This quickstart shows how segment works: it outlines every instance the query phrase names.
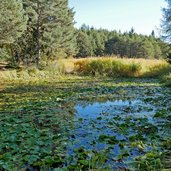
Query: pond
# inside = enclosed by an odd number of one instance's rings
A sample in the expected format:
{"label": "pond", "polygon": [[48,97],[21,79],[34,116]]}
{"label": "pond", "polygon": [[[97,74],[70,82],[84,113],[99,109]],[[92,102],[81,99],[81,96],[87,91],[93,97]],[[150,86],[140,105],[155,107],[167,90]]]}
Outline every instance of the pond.
{"label": "pond", "polygon": [[157,152],[164,150],[159,145],[160,137],[165,135],[167,140],[168,132],[163,133],[165,124],[169,123],[166,117],[168,113],[167,108],[170,104],[169,97],[163,96],[161,89],[157,89],[160,91],[156,91],[151,94],[143,96],[144,91],[137,94],[139,96],[121,98],[121,101],[117,96],[117,100],[109,101],[109,100],[101,102],[93,102],[89,103],[84,101],[79,102],[75,107],[76,111],[74,121],[74,127],[70,132],[69,142],[67,148],[68,157],[66,165],[73,166],[73,168],[80,164],[84,164],[83,171],[87,167],[91,168],[97,167],[102,169],[109,168],[112,170],[118,170],[123,169],[128,170],[135,167],[135,161],[146,155],[146,154],[157,155]]}
{"label": "pond", "polygon": [[154,80],[148,79],[96,80],[84,80],[76,79],[73,81],[72,79],[63,82],[51,83],[18,84],[8,86],[3,90],[1,95],[0,112],[0,170],[28,170],[32,171],[43,170],[53,171],[60,170],[78,171],[97,170],[108,171],[112,170],[151,171],[166,169],[171,169],[171,110],[171,92],[169,88],[163,87]]}

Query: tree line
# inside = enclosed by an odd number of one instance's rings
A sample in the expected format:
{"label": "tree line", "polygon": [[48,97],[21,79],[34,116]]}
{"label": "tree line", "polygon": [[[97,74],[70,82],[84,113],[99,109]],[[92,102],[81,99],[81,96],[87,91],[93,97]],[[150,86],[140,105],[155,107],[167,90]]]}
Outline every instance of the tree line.
{"label": "tree line", "polygon": [[40,61],[45,60],[49,60],[72,57],[84,57],[97,56],[116,55],[121,57],[138,58],[148,58],[152,59],[154,58],[158,59],[167,57],[170,53],[170,48],[169,44],[156,37],[153,30],[151,35],[147,36],[136,33],[133,28],[128,32],[122,33],[119,31],[111,31],[104,29],[97,29],[84,25],[79,29],[74,28],[74,13],[73,9],[70,9],[68,5],[68,0],[0,0],[1,5],[0,8],[0,58],[4,58],[14,64],[18,64],[23,63],[24,65],[35,64],[39,65]]}
{"label": "tree line", "polygon": [[128,32],[123,33],[115,31],[110,31],[103,29],[94,29],[93,27],[89,28],[91,27],[84,25],[79,29],[77,31],[77,42],[78,52],[76,56],[79,57],[95,56],[116,55],[122,57],[137,58],[158,59],[166,57],[168,54],[170,49],[169,45],[160,39],[155,37],[155,34],[153,30],[151,34],[151,35],[148,36],[135,33],[134,29],[133,28]]}

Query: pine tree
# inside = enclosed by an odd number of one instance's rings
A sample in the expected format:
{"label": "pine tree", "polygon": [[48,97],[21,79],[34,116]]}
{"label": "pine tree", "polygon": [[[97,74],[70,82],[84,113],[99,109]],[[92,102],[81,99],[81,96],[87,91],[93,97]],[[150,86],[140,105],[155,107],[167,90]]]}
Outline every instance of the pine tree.
{"label": "pine tree", "polygon": [[[171,42],[171,0],[165,0],[167,3],[168,4],[166,8],[163,8],[163,20],[161,25],[162,29],[162,33],[163,33],[162,37],[166,40],[170,42]],[[164,51],[165,56],[167,56],[167,60],[168,60],[170,64],[171,62],[171,54],[170,50],[171,51],[169,47],[169,49],[166,54]],[[164,49],[166,49],[165,47]],[[162,50],[163,52],[163,49]]]}
{"label": "pine tree", "polygon": [[154,57],[155,59],[159,59],[162,58],[162,52],[160,47],[159,44],[155,43],[153,44],[154,50]]}
{"label": "pine tree", "polygon": [[167,3],[168,4],[166,8],[163,8],[163,18],[161,26],[162,27],[163,37],[169,41],[171,41],[171,0],[165,0]]}
{"label": "pine tree", "polygon": [[75,34],[73,17],[74,15],[73,10],[68,8],[68,1],[66,0],[23,0],[24,7],[29,17],[28,24],[28,28],[26,33],[28,38],[27,42],[32,44],[29,45],[33,48],[32,51],[36,53],[34,54],[35,58],[35,61],[38,65],[41,59],[42,55],[51,56],[57,56],[59,52],[63,51],[66,55],[66,56],[75,54],[75,42],[76,42],[74,34]]}
{"label": "pine tree", "polygon": [[147,59],[153,59],[154,57],[154,49],[153,45],[149,40],[145,39],[144,38],[144,42],[143,40],[141,47],[142,46],[141,48],[142,52],[142,57],[146,58]]}
{"label": "pine tree", "polygon": [[77,35],[77,42],[78,52],[76,56],[77,57],[85,57],[92,56],[93,50],[91,45],[91,41],[86,33],[86,32],[80,30]]}
{"label": "pine tree", "polygon": [[151,35],[153,37],[155,37],[155,33],[154,30],[152,30]]}
{"label": "pine tree", "polygon": [[79,33],[77,38],[77,42],[79,50],[78,54],[75,56],[80,57],[86,57],[92,55],[96,56],[111,55],[116,55],[121,57],[138,58],[162,58],[169,55],[168,44],[163,42],[162,40],[155,38],[154,33],[153,31],[151,36],[147,36],[135,33],[133,27],[130,32],[120,33],[122,32],[103,30],[105,29],[97,29],[91,28],[85,25],[83,25],[78,31]]}
{"label": "pine tree", "polygon": [[20,0],[0,0],[0,44],[10,44],[12,43],[20,37],[26,28],[27,18],[24,14],[24,12],[22,4]]}
{"label": "pine tree", "polygon": [[119,48],[118,44],[120,41],[119,36],[116,36],[110,39],[106,42],[105,47],[106,54],[111,55],[119,55]]}

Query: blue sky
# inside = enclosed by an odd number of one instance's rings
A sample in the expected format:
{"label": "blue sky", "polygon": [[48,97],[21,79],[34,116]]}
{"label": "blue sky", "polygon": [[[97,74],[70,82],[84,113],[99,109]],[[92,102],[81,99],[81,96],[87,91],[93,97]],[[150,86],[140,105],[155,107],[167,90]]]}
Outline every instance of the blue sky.
{"label": "blue sky", "polygon": [[69,5],[70,7],[74,7],[74,11],[76,12],[75,17],[75,21],[78,23],[74,26],[79,27],[84,23],[90,26],[94,26],[96,28],[105,28],[111,30],[121,30],[122,32],[127,31],[128,31],[133,27],[137,33],[145,34],[149,35],[153,29],[157,33],[160,25],[160,21],[162,18],[162,10],[161,12],[162,7],[166,6],[165,0],[69,0]]}

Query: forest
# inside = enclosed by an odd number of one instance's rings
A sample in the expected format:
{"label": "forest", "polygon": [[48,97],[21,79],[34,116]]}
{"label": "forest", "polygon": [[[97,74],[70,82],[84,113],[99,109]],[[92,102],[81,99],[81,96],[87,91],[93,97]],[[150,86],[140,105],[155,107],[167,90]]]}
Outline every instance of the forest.
{"label": "forest", "polygon": [[165,0],[167,6],[162,8],[163,18],[161,22],[160,35],[153,30],[149,35],[138,33],[133,27],[128,31],[115,30],[115,24],[112,30],[90,26],[86,23],[79,28],[75,26],[76,22],[75,18],[76,12],[74,8],[70,8],[68,0],[0,0],[0,171],[128,171],[171,171],[171,165],[171,78],[171,0]]}
{"label": "forest", "polygon": [[[68,2],[63,0],[59,1],[49,1],[49,4],[44,1],[37,1],[23,0],[23,2],[15,1],[2,1],[1,19],[0,22],[2,35],[0,39],[1,45],[0,53],[1,59],[13,64],[17,65],[21,64],[28,65],[38,64],[42,61],[53,60],[64,58],[77,57],[77,58],[84,57],[113,56],[133,58],[160,59],[167,58],[170,53],[170,45],[161,39],[155,37],[155,33],[152,29],[151,35],[147,36],[137,34],[132,27],[129,32],[122,33],[119,31],[109,31],[106,29],[97,29],[84,25],[79,29],[74,29],[74,9],[69,9]],[[12,10],[11,13],[6,12]]]}

